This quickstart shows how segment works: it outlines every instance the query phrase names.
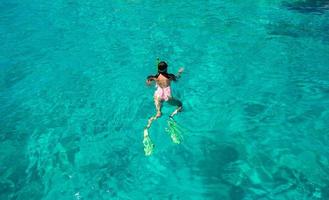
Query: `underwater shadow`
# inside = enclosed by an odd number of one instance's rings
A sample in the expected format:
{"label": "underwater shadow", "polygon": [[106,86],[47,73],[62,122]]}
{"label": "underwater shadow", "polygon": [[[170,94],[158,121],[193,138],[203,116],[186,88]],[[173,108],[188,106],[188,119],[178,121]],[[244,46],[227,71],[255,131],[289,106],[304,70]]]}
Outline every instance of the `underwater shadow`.
{"label": "underwater shadow", "polygon": [[279,20],[275,19],[271,24],[266,25],[267,33],[270,36],[289,37],[293,39],[304,38],[311,38],[321,42],[325,44],[329,44],[328,29],[329,25],[325,24],[319,25],[311,23],[295,23],[290,21],[284,20]]}
{"label": "underwater shadow", "polygon": [[285,8],[303,13],[311,13],[322,14],[327,10],[329,9],[329,0],[307,0],[305,1],[286,2],[285,2],[282,4]]}
{"label": "underwater shadow", "polygon": [[[196,175],[201,177],[204,184],[205,188],[209,188],[205,194],[209,198],[214,198],[220,196],[225,199],[227,198],[236,199],[240,199],[236,197],[232,197],[232,191],[236,190],[240,191],[238,196],[243,196],[244,193],[242,188],[232,188],[233,185],[231,183],[228,179],[230,179],[238,172],[234,170],[232,171],[228,171],[228,168],[240,159],[241,156],[239,151],[235,144],[224,143],[218,143],[209,139],[203,139],[201,143],[202,144],[201,149],[203,156],[199,161],[197,165],[199,170],[195,171]],[[212,188],[218,188],[213,190]],[[216,190],[220,188],[220,190]]]}

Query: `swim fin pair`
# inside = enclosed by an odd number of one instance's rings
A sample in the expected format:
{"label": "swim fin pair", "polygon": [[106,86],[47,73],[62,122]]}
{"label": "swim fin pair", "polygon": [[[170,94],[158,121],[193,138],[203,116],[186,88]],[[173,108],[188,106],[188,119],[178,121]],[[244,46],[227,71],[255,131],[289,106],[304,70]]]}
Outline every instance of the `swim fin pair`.
{"label": "swim fin pair", "polygon": [[[168,127],[165,129],[168,134],[169,134],[171,138],[173,143],[178,144],[180,144],[183,138],[182,133],[181,127],[177,124],[173,118],[169,118],[168,123]],[[146,156],[150,156],[152,153],[155,146],[149,137],[148,128],[145,128],[144,131],[144,138],[143,140],[144,152]]]}

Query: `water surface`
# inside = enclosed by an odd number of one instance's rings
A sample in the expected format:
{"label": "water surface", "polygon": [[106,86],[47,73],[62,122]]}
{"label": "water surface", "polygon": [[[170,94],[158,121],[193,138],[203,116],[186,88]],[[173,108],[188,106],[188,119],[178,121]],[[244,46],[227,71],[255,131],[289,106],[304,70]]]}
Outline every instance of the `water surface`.
{"label": "water surface", "polygon": [[[120,0],[114,1],[90,0],[78,1],[3,0],[0,4],[0,164],[0,199],[188,199],[220,199],[224,200],[275,199],[329,199],[329,109],[329,38],[328,1],[255,1],[164,1]],[[180,66],[186,67],[181,79],[173,85],[174,95],[183,101],[184,111],[175,118],[183,130],[184,140],[180,145],[173,144],[165,131],[168,116],[174,108],[164,104],[163,116],[151,126],[150,135],[156,147],[152,157],[144,156],[142,141],[143,128],[151,115],[155,114],[153,99],[154,88],[145,86],[145,77],[156,72],[155,61],[158,57],[168,62],[170,71],[176,73]]]}

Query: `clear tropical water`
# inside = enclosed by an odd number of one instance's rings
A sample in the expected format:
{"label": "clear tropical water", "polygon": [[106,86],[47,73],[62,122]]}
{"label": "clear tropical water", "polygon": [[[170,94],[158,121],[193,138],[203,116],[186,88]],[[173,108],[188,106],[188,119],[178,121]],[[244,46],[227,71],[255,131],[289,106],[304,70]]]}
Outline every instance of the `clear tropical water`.
{"label": "clear tropical water", "polygon": [[[1,0],[0,8],[0,199],[86,199],[219,199],[223,200],[280,199],[312,200],[329,199],[329,17],[327,1],[262,1],[250,0],[196,1],[88,0],[82,1]],[[181,79],[173,85],[174,93],[184,103],[184,111],[176,116],[177,124],[182,127],[184,139],[180,145],[173,144],[165,131],[168,116],[174,108],[164,104],[162,117],[154,122],[150,130],[151,137],[156,146],[154,153],[149,158],[144,155],[142,142],[143,130],[148,118],[155,113],[152,95],[155,88],[145,86],[145,76],[156,73],[155,62],[157,56],[168,62],[171,72],[176,72],[180,66],[186,67]]]}

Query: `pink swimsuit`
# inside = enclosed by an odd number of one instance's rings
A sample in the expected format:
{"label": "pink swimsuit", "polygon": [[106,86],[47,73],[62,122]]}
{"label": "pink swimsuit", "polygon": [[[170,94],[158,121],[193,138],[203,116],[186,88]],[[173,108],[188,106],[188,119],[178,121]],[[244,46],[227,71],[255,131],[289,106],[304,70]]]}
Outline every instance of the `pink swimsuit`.
{"label": "pink swimsuit", "polygon": [[157,85],[157,89],[154,94],[154,96],[158,99],[168,101],[171,96],[171,90],[170,86],[169,86],[165,88],[161,88],[161,87]]}

